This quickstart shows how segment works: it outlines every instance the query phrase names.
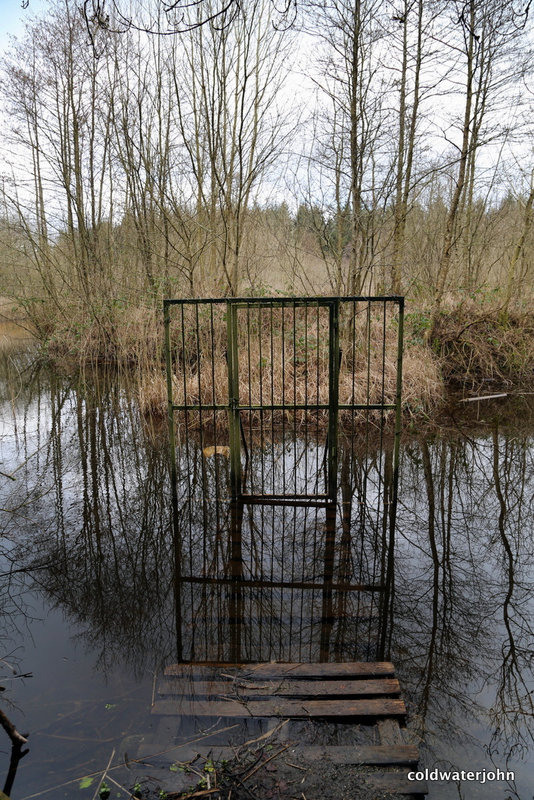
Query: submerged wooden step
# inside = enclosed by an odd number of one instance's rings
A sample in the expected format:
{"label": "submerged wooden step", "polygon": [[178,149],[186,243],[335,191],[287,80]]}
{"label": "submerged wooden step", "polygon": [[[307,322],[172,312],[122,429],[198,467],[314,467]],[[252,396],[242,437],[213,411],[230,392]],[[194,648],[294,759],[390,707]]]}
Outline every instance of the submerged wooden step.
{"label": "submerged wooden step", "polygon": [[[285,759],[297,759],[302,762],[318,763],[326,761],[333,764],[343,765],[394,766],[415,766],[418,761],[418,751],[415,745],[401,745],[393,746],[371,745],[323,746],[309,745],[297,745],[289,748],[285,754]],[[231,761],[237,756],[241,757],[239,747],[208,745],[185,744],[172,750],[173,759],[184,763],[193,761],[198,757],[211,760],[215,763],[222,761]],[[140,744],[138,751],[138,757],[149,757],[149,749],[146,744]],[[166,753],[166,745],[162,744],[153,748],[154,752],[162,751]]]}
{"label": "submerged wooden step", "polygon": [[283,678],[266,682],[255,682],[249,679],[237,677],[234,679],[207,681],[198,680],[194,681],[175,678],[169,678],[160,682],[158,689],[159,695],[174,695],[198,697],[211,697],[228,696],[236,699],[262,696],[275,697],[322,697],[400,695],[400,685],[396,678],[350,680],[298,680]]}
{"label": "submerged wooden step", "polygon": [[[375,724],[380,744],[336,745],[309,745],[290,743],[280,753],[287,751],[287,765],[295,768],[290,759],[302,763],[297,769],[314,770],[316,765],[325,763],[361,767],[361,781],[372,792],[389,792],[395,795],[420,796],[428,793],[426,783],[407,780],[409,768],[417,770],[418,748],[405,742],[399,722],[403,724],[406,711],[392,662],[230,664],[205,662],[200,664],[172,664],[165,669],[163,678],[157,686],[157,699],[151,711],[163,719],[171,716],[194,717],[308,719],[312,720],[329,719],[337,724],[360,723],[367,727]],[[181,757],[213,759],[231,761],[240,750],[226,746],[194,745],[181,753]]]}
{"label": "submerged wooden step", "polygon": [[309,700],[297,700],[270,697],[265,699],[242,702],[235,700],[213,700],[199,701],[188,699],[155,701],[151,713],[163,715],[230,717],[240,718],[247,717],[279,717],[297,719],[314,717],[321,718],[336,717],[343,718],[352,717],[356,718],[367,717],[404,717],[406,711],[404,703],[401,699],[382,698],[377,699]]}
{"label": "submerged wooden step", "polygon": [[323,679],[377,677],[382,676],[394,676],[394,665],[390,662],[300,663],[287,663],[274,662],[270,663],[244,664],[205,663],[201,664],[173,664],[166,667],[164,671],[164,676],[188,677],[201,680],[219,673],[235,673],[241,676],[249,676],[265,678],[300,678]]}
{"label": "submerged wooden step", "polygon": [[292,755],[294,753],[302,759],[313,762],[328,761],[335,764],[356,765],[416,765],[418,761],[418,748],[413,745],[399,745],[393,746],[371,745],[321,746],[304,745],[289,751]]}
{"label": "submerged wooden step", "polygon": [[381,744],[385,746],[392,745],[403,744],[404,740],[401,729],[397,720],[395,719],[390,718],[386,719],[380,720],[377,723],[377,727]]}
{"label": "submerged wooden step", "polygon": [[[400,795],[412,797],[426,794],[428,790],[426,781],[408,781],[408,772],[413,769],[410,762],[402,761],[403,768],[398,767],[401,762],[389,757],[377,758],[374,754],[364,752],[373,748],[349,748],[360,755],[357,761],[351,754],[346,758],[332,758],[330,751],[344,748],[321,748],[328,765],[336,765],[344,771],[352,767],[357,770],[351,774],[351,779],[360,790],[359,797],[364,788],[370,793],[366,796],[371,800],[376,800],[387,792],[387,797]],[[184,771],[173,772],[172,791],[186,791],[195,785],[203,773],[204,764],[210,761],[210,772],[217,772],[221,761],[229,762],[224,768],[232,773],[236,749],[228,747],[211,747],[202,746],[180,752],[173,763],[182,765]],[[274,757],[271,768],[274,772],[291,778],[292,774],[300,782],[306,774],[314,771],[317,764],[325,765],[323,757],[318,763],[315,756],[308,761],[301,757],[297,763],[294,749],[275,748],[274,753],[281,758]],[[260,757],[249,753],[243,762],[243,754],[237,756],[236,767],[241,778],[254,763],[261,771],[262,763]],[[143,751],[138,754],[145,764],[153,764]],[[255,770],[254,781],[261,780],[261,772]],[[258,798],[263,795],[255,794]]]}

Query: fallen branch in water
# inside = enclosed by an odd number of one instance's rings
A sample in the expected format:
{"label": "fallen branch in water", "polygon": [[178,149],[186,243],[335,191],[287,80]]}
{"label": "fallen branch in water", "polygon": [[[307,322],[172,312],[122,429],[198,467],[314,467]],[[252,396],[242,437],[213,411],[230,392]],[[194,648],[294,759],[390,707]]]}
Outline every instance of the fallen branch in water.
{"label": "fallen branch in water", "polygon": [[12,743],[12,747],[10,761],[8,771],[4,785],[3,791],[5,795],[10,795],[15,778],[19,761],[30,751],[21,749],[28,743],[27,737],[20,734],[2,710],[0,708],[0,725],[4,728]]}
{"label": "fallen branch in water", "polygon": [[472,402],[484,400],[488,400],[506,397],[508,397],[510,393],[500,393],[498,394],[487,395],[465,398],[461,399],[459,402],[465,403],[466,402]]}
{"label": "fallen branch in water", "polygon": [[0,723],[8,735],[11,740],[12,744],[21,747],[27,743],[27,738],[21,735],[7,717],[4,712],[0,708]]}

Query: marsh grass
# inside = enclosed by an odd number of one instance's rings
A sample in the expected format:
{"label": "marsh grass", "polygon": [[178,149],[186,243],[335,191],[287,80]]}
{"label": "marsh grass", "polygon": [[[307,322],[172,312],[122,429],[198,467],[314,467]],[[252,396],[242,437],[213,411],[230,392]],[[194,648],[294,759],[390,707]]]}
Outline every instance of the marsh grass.
{"label": "marsh grass", "polygon": [[432,333],[432,347],[441,360],[443,378],[446,384],[454,388],[469,391],[478,391],[489,386],[505,388],[530,384],[534,376],[534,316],[531,311],[521,310],[505,311],[497,306],[484,308],[472,303],[445,309],[437,320]]}
{"label": "marsh grass", "polygon": [[[303,324],[303,318],[296,319],[291,307],[284,310],[275,309],[262,316],[244,315],[238,331],[239,406],[300,405],[328,405],[329,381],[329,332],[327,315],[316,313]],[[226,411],[216,411],[216,406],[228,406],[229,396],[226,323],[223,307],[202,317],[197,307],[180,309],[172,337],[172,368],[173,404],[188,406],[206,406],[204,412],[177,412],[178,423],[194,427],[210,424],[218,428],[227,426]],[[353,314],[348,307],[341,322],[339,385],[339,405],[358,405],[395,404],[397,390],[397,359],[398,321],[395,312]],[[441,400],[443,395],[438,359],[423,345],[411,342],[404,354],[403,404],[410,413],[430,412]],[[269,414],[269,425],[275,427],[287,422],[295,427],[314,426],[325,427],[328,422],[327,409],[289,409],[270,412],[255,410],[241,412],[244,427],[258,426],[261,415]],[[142,414],[163,418],[167,412],[166,376],[162,370],[153,368],[142,374],[138,387],[138,398]],[[341,427],[349,427],[357,420],[379,420],[383,411],[340,409],[339,420]],[[385,417],[393,417],[391,410]]]}
{"label": "marsh grass", "polygon": [[[407,416],[428,419],[442,406],[448,390],[479,391],[488,386],[508,388],[527,384],[534,378],[534,317],[528,307],[503,310],[496,295],[485,299],[448,296],[428,338],[424,338],[432,317],[423,304],[407,303],[403,364],[402,407]],[[0,347],[8,350],[30,341],[32,331],[44,354],[64,371],[109,365],[128,376],[145,419],[163,422],[168,412],[164,349],[163,314],[160,305],[146,304],[109,303],[88,315],[82,305],[67,304],[57,316],[50,307],[34,303],[29,319],[4,319],[0,326]],[[239,321],[240,405],[326,403],[328,399],[328,323],[326,314],[308,318],[307,329],[299,317],[295,321],[276,308],[267,320],[244,314]],[[173,372],[173,399],[176,404],[228,405],[227,333],[224,303],[214,313],[188,310],[183,319],[174,318],[172,354]],[[342,320],[340,346],[342,351],[339,380],[340,403],[393,403],[396,391],[396,349],[397,325],[395,315],[389,312],[384,321],[380,314],[357,313],[353,326],[349,318]],[[367,412],[340,411],[340,426],[348,426],[358,419],[370,419]],[[226,411],[205,415],[202,424],[227,425]],[[317,414],[298,412],[297,425],[317,425]],[[296,421],[288,412],[275,412],[272,425]],[[253,411],[246,424],[256,425],[259,414]],[[189,425],[199,426],[198,415],[189,415]],[[319,413],[320,425],[326,424],[327,413]]]}

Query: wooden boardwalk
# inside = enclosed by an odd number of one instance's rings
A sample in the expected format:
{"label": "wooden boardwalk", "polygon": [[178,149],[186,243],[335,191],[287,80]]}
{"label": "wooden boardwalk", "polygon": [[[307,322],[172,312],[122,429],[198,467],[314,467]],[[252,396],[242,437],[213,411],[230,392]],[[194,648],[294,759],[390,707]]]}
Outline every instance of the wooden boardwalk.
{"label": "wooden boardwalk", "polygon": [[[426,782],[408,781],[408,772],[416,771],[419,758],[417,746],[405,743],[403,730],[406,712],[393,664],[388,662],[355,662],[351,663],[283,663],[201,665],[175,664],[167,667],[158,685],[152,713],[157,715],[240,719],[253,718],[272,718],[296,720],[318,720],[373,727],[373,744],[333,746],[290,744],[288,754],[302,762],[356,765],[367,768],[363,779],[377,790],[403,796],[422,797],[428,792]],[[196,749],[197,754],[220,759],[230,759],[235,749],[220,746],[209,748],[204,746]]]}

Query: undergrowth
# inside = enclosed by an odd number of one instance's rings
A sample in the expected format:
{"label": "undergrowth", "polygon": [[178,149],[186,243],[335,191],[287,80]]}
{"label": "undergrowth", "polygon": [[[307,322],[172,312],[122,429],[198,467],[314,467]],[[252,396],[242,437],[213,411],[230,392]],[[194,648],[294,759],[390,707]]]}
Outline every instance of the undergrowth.
{"label": "undergrowth", "polygon": [[[483,302],[476,298],[449,299],[437,316],[420,302],[406,302],[402,401],[405,414],[413,418],[430,418],[441,408],[448,392],[481,393],[486,389],[521,387],[534,379],[534,317],[530,311],[516,307],[505,310],[497,304],[497,298]],[[167,394],[164,351],[163,314],[159,304],[132,305],[121,301],[94,308],[90,314],[80,306],[64,307],[59,313],[39,302],[25,301],[25,310],[44,356],[64,370],[96,365],[111,364],[127,371],[134,382],[141,412],[148,417],[164,418],[167,408]],[[260,404],[267,396],[273,402],[280,402],[286,391],[295,402],[324,402],[327,389],[324,370],[326,330],[313,331],[318,346],[288,336],[283,353],[276,354],[271,371],[264,369],[266,341],[262,352],[261,336],[253,337],[252,348],[240,347],[240,380],[247,388],[249,404]],[[175,402],[179,402],[226,403],[228,387],[226,352],[226,323],[221,315],[208,331],[208,321],[201,319],[198,332],[186,326],[188,340],[175,346],[173,354],[173,382]],[[389,318],[385,335],[388,351],[384,360],[381,350],[384,340],[379,318],[371,321],[369,340],[364,321],[359,320],[360,340],[355,351],[342,342],[343,355],[340,370],[340,402],[394,402],[396,382],[395,342],[396,332],[394,321]],[[194,355],[195,347],[201,353],[197,364]],[[368,360],[365,350],[370,341],[371,354]]]}
{"label": "undergrowth", "polygon": [[534,379],[534,318],[531,313],[512,311],[505,312],[499,309],[487,310],[472,305],[452,309],[439,315],[433,328],[431,345],[440,360],[442,377],[445,385],[451,388],[468,392],[477,392],[489,387],[506,388],[523,386]]}

